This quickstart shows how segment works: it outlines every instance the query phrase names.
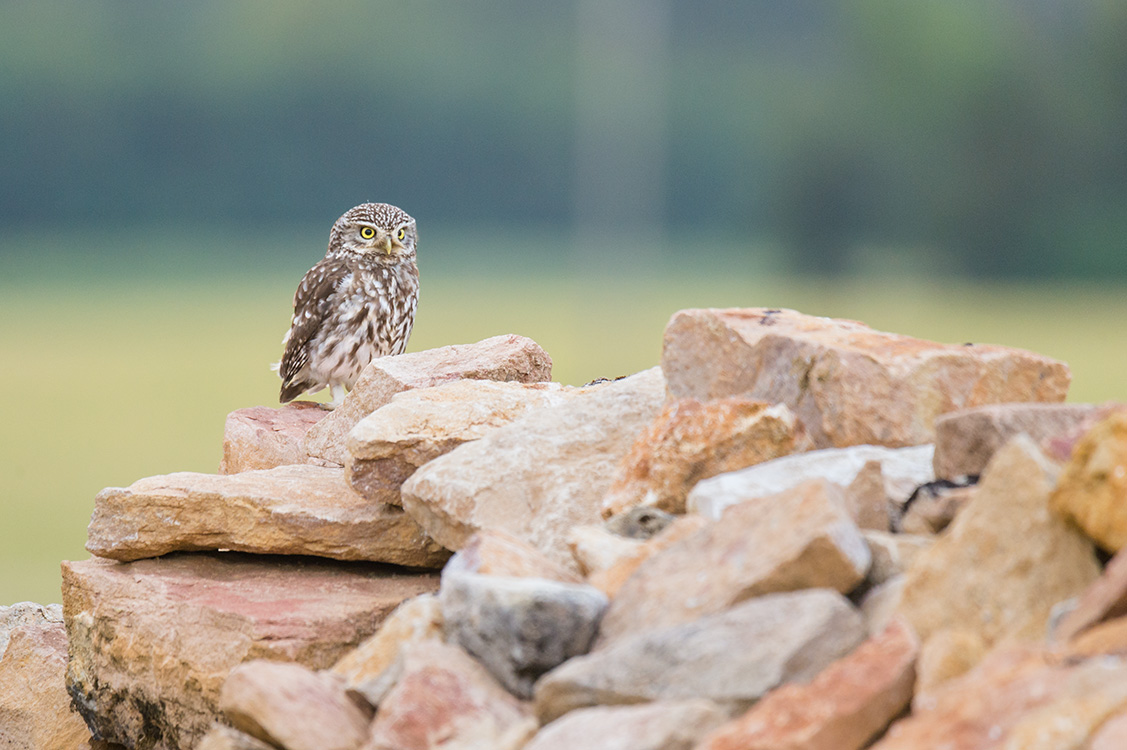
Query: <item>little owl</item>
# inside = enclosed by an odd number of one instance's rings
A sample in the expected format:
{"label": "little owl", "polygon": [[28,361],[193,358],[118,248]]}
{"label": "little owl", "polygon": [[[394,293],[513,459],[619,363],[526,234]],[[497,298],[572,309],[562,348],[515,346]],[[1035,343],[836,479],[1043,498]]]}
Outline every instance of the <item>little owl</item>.
{"label": "little owl", "polygon": [[375,357],[401,354],[406,348],[416,312],[419,286],[416,258],[417,229],[415,220],[399,208],[387,204],[366,203],[349,210],[333,224],[326,256],[305,274],[294,295],[292,326],[283,339],[284,353],[277,367],[282,380],[279,402],[286,403],[306,392],[314,393],[328,386],[333,396],[329,408],[338,406],[368,363]]}

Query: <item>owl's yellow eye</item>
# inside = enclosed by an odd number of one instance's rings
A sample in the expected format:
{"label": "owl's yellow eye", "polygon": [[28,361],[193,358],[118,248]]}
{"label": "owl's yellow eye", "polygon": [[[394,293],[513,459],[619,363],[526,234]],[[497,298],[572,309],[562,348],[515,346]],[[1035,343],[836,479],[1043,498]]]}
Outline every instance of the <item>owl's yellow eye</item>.
{"label": "owl's yellow eye", "polygon": [[374,229],[368,226],[363,226],[360,231],[360,235],[363,239],[368,240],[374,238],[376,233]]}
{"label": "owl's yellow eye", "polygon": [[405,236],[405,229],[403,228],[398,229],[397,238],[400,241],[404,240]]}

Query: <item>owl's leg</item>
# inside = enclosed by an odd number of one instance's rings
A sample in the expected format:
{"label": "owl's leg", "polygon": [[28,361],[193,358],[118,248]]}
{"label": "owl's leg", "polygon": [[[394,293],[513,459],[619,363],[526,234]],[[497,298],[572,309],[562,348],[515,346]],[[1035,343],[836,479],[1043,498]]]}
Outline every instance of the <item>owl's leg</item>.
{"label": "owl's leg", "polygon": [[324,404],[324,408],[332,410],[340,406],[347,392],[345,386],[342,384],[334,384],[329,387],[333,399],[329,403]]}

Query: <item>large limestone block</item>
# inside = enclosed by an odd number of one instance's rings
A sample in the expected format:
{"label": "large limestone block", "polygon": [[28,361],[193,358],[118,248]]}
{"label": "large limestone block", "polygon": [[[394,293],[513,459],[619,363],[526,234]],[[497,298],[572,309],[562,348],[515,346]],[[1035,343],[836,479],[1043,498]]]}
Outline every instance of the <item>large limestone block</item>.
{"label": "large limestone block", "polygon": [[1052,496],[1052,506],[1058,513],[1072,520],[1103,548],[1111,552],[1117,552],[1127,545],[1127,410],[1119,410],[1111,413],[1096,424],[1076,445]]}
{"label": "large limestone block", "polygon": [[343,469],[304,465],[293,465],[226,475],[214,475],[184,472],[142,479],[127,488],[107,488],[98,494],[88,533],[87,550],[98,556],[124,561],[158,556],[174,551],[212,551],[224,549],[262,554],[309,555],[345,560],[365,560],[419,567],[440,567],[450,554],[428,537],[413,519],[397,507],[369,501],[354,493],[345,480]]}
{"label": "large limestone block", "polygon": [[450,549],[459,550],[472,534],[482,529],[499,529],[527,542],[556,562],[572,570],[578,570],[567,543],[570,528],[601,521],[601,503],[617,465],[642,430],[653,421],[664,403],[665,387],[659,367],[591,389],[556,406],[538,410],[428,463],[402,485],[403,506],[437,542]]}
{"label": "large limestone block", "polygon": [[285,465],[306,463],[309,459],[304,447],[305,436],[309,429],[329,413],[318,404],[310,402],[294,402],[278,408],[258,406],[236,410],[227,415],[224,432],[223,453],[219,474],[231,474],[249,470],[267,469]]}
{"label": "large limestone block", "polygon": [[27,602],[0,608],[0,748],[15,750],[37,750],[41,748],[76,748],[90,739],[90,733],[81,717],[73,709],[64,681],[67,657],[67,643],[60,604],[44,606]]}
{"label": "large limestone block", "polygon": [[603,504],[603,516],[610,517],[640,505],[651,506],[672,513],[685,513],[685,496],[699,481],[721,473],[740,469],[791,453],[795,448],[795,416],[784,406],[746,399],[726,398],[703,403],[695,399],[682,399],[668,404],[654,422],[639,437],[617,470],[614,481]]}
{"label": "large limestone block", "polygon": [[808,684],[787,684],[771,692],[741,717],[710,734],[695,750],[861,750],[910,704],[914,679],[914,665],[919,646],[916,636],[902,620],[896,620],[885,631],[869,639],[848,655],[834,662]]}
{"label": "large limestone block", "polygon": [[572,710],[589,706],[638,703],[647,701],[704,698],[715,701],[730,712],[741,711],[770,690],[785,682],[809,680],[836,659],[851,651],[866,635],[864,622],[854,607],[838,593],[823,589],[760,596],[723,612],[688,623],[644,632],[618,640],[602,650],[571,659],[542,677],[535,686],[536,711],[545,724]]}
{"label": "large limestone block", "polygon": [[234,666],[253,659],[298,662],[314,669],[326,668],[378,628],[382,620],[403,600],[438,589],[438,576],[406,572],[378,564],[329,562],[308,558],[258,557],[230,554],[177,554],[125,564],[97,558],[63,564],[63,606],[70,649],[66,684],[81,715],[104,737],[139,750],[192,749],[218,716],[218,696],[223,682]]}
{"label": "large limestone block", "polygon": [[717,520],[727,507],[752,498],[777,494],[808,480],[823,479],[843,487],[853,486],[863,471],[872,470],[872,464],[879,464],[886,497],[895,505],[902,505],[918,486],[934,480],[932,465],[933,446],[925,445],[894,449],[877,446],[862,445],[843,448],[831,448],[786,456],[743,469],[719,475],[699,482],[689,494],[687,502],[688,510]]}
{"label": "large limestone block", "polygon": [[348,457],[346,442],[347,435],[360,420],[390,402],[394,394],[411,389],[431,387],[462,379],[504,381],[527,383],[551,381],[551,360],[547,353],[531,339],[515,335],[501,335],[472,344],[446,346],[430,350],[374,359],[362,372],[355,386],[340,406],[307,433],[304,447],[309,455],[344,465]]}
{"label": "large limestone block", "polygon": [[460,749],[519,750],[536,731],[537,723],[527,705],[507,693],[480,664],[456,647],[433,641],[423,641],[407,645],[403,654],[400,680],[381,703],[364,750],[419,750]]}
{"label": "large limestone block", "polygon": [[907,573],[899,610],[908,618],[924,642],[935,632],[952,628],[976,633],[987,646],[1009,639],[1043,640],[1048,620],[1054,604],[1079,594],[1101,573],[1090,541],[1069,524],[1051,512],[1047,501],[1060,471],[1026,435],[1019,435],[997,452],[987,468],[975,496],[931,547],[919,553]]}
{"label": "large limestone block", "polygon": [[942,415],[936,421],[934,468],[936,478],[953,480],[963,476],[979,476],[995,452],[1018,433],[1028,434],[1038,445],[1056,436],[1067,433],[1086,420],[1101,407],[1085,404],[1006,403],[986,405]]}
{"label": "large limestone block", "polygon": [[710,701],[699,699],[678,701],[659,701],[631,706],[599,706],[576,710],[546,726],[525,746],[524,750],[663,750],[691,750],[701,736],[726,719],[725,713]]}
{"label": "large limestone block", "polygon": [[727,509],[722,518],[644,561],[618,590],[600,626],[597,648],[631,633],[683,623],[721,611],[744,600],[765,594],[808,588],[830,588],[847,594],[864,579],[871,560],[867,543],[845,510],[841,490],[826,482],[817,479],[778,495],[753,499]]}
{"label": "large limestone block", "polygon": [[1035,646],[997,648],[970,672],[945,684],[907,717],[896,723],[870,750],[920,750],[924,748],[972,748],[976,750],[1060,750],[1064,748],[1086,748],[1104,722],[1127,705],[1127,663],[1121,658],[1111,657],[1075,662],[1063,661]]}
{"label": "large limestone block", "polygon": [[430,388],[418,388],[396,394],[389,403],[361,420],[347,436],[349,482],[358,493],[373,501],[401,505],[400,488],[403,482],[421,466],[462,444],[482,437],[497,428],[514,421],[531,410],[561,403],[581,389],[565,388],[555,383],[537,383],[497,382],[485,380],[460,380]]}
{"label": "large limestone block", "polygon": [[707,399],[736,396],[786,404],[802,422],[816,447],[859,445],[907,446],[932,442],[936,416],[952,411],[991,403],[1027,401],[1061,402],[1066,396],[1071,374],[1065,364],[1028,351],[985,345],[946,345],[873,330],[859,322],[809,316],[791,310],[748,309],[686,309],[675,314],[665,329],[662,362],[672,397]]}
{"label": "large limestone block", "polygon": [[332,673],[315,672],[299,664],[257,660],[235,666],[220,691],[219,706],[234,727],[256,738],[287,750],[356,750],[365,741],[373,712],[370,708],[355,702],[346,694],[342,678]]}

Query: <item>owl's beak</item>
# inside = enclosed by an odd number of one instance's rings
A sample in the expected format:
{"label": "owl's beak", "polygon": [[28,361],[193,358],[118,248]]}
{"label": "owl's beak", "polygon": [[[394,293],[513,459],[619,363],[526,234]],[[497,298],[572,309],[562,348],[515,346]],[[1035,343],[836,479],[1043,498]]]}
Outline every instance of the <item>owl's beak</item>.
{"label": "owl's beak", "polygon": [[394,239],[389,235],[385,235],[376,246],[389,255],[392,253],[394,245]]}

